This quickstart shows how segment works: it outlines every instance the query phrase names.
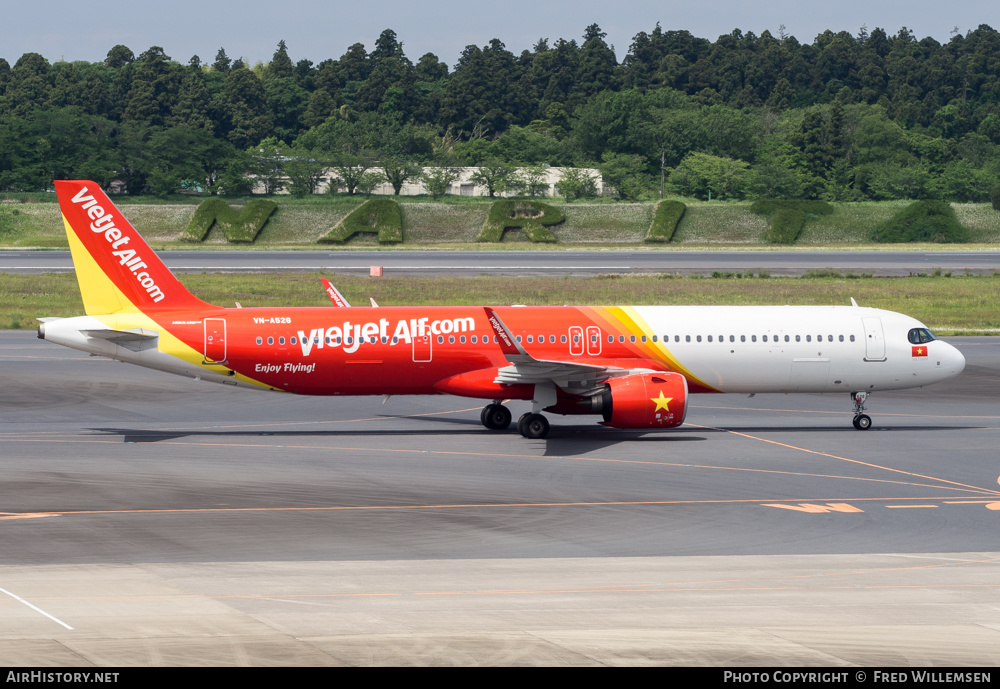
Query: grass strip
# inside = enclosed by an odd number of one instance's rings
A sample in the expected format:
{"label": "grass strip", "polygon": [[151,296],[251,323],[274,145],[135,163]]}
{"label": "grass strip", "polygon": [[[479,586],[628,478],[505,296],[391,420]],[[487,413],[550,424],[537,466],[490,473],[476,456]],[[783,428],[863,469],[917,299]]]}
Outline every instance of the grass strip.
{"label": "grass strip", "polygon": [[[1000,276],[961,276],[933,275],[899,278],[844,276],[832,271],[822,276],[765,278],[724,274],[717,278],[681,277],[674,275],[612,275],[586,278],[500,277],[369,278],[364,276],[299,273],[239,274],[182,274],[182,282],[201,299],[226,307],[238,301],[244,306],[331,306],[318,278],[328,277],[351,303],[365,304],[371,296],[382,306],[418,305],[599,304],[633,304],[692,305],[849,304],[852,296],[862,305],[905,313],[918,319],[940,334],[1000,333]],[[37,316],[80,316],[84,311],[74,274],[66,273],[34,275],[0,274],[0,328],[35,328]]]}

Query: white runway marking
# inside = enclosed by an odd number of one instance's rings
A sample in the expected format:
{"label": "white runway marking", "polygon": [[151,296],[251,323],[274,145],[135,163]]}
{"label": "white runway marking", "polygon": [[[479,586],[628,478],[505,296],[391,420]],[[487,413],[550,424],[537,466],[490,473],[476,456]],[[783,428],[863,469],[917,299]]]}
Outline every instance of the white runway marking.
{"label": "white runway marking", "polygon": [[20,602],[46,617],[61,625],[69,630],[73,630],[73,628],[64,622],[27,601],[14,594],[6,589],[0,588],[0,592],[1,592]]}

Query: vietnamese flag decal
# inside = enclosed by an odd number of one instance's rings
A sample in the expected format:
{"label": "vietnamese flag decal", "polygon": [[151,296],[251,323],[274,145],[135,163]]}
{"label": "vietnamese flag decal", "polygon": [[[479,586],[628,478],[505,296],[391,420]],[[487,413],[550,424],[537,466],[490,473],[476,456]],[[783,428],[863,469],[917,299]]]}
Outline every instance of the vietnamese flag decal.
{"label": "vietnamese flag decal", "polygon": [[911,357],[925,357],[928,355],[926,346],[914,346],[910,349],[912,349]]}

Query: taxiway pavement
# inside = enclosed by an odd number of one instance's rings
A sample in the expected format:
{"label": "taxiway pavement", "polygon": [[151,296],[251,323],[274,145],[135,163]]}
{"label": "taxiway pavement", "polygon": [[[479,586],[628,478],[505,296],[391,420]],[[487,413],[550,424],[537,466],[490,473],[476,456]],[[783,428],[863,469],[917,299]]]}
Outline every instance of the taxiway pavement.
{"label": "taxiway pavement", "polygon": [[695,396],[684,427],[659,434],[606,429],[585,418],[554,417],[549,439],[534,441],[481,428],[478,402],[446,397],[308,398],[233,389],[144,370],[60,348],[25,332],[0,332],[0,665],[670,664],[675,665],[996,665],[1000,660],[1000,465],[996,460],[1000,429],[1000,338],[950,338],[968,358],[962,377],[927,389],[873,395],[871,431],[854,431],[848,395]]}

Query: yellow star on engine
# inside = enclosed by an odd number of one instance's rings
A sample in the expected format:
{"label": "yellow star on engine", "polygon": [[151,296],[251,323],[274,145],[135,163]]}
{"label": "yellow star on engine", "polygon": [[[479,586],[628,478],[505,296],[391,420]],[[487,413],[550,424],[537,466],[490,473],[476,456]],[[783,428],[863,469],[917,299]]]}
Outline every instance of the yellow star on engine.
{"label": "yellow star on engine", "polygon": [[655,407],[654,412],[660,411],[661,409],[669,412],[668,403],[671,402],[673,398],[666,398],[661,390],[658,398],[651,398],[651,401],[655,403]]}

